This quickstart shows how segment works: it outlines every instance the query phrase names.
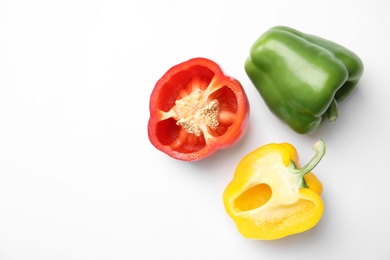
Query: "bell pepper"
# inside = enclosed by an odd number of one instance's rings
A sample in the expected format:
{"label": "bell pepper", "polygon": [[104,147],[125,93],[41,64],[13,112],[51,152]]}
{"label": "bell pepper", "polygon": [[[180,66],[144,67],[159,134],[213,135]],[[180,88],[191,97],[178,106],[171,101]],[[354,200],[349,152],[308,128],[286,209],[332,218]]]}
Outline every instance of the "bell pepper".
{"label": "bell pepper", "polygon": [[354,89],[363,74],[363,63],[357,55],[341,45],[314,35],[309,35],[288,27],[277,26],[270,29],[259,37],[251,47],[250,54],[245,63],[245,69],[248,76],[264,100],[269,109],[282,121],[299,134],[309,134],[317,130],[323,120],[327,118],[331,122],[335,122],[338,116],[338,103],[345,99]]}
{"label": "bell pepper", "polygon": [[219,65],[213,61],[203,58],[194,58],[171,67],[157,82],[152,92],[149,105],[150,115],[148,123],[148,136],[151,143],[159,150],[176,159],[186,161],[196,161],[209,156],[219,149],[227,148],[238,142],[244,135],[247,130],[249,114],[249,102],[242,86],[239,81],[232,77],[225,75]]}
{"label": "bell pepper", "polygon": [[311,171],[324,156],[326,148],[324,141],[320,140],[313,145],[314,157],[303,167],[299,167],[299,158],[295,147],[288,143],[268,144],[261,147],[246,155],[239,163],[235,171],[233,179],[224,190],[223,197],[224,206],[228,215],[233,219],[239,232],[245,237],[250,239],[273,240],[305,231],[315,226],[321,218],[324,210],[324,205],[320,196],[322,192],[322,184]]}

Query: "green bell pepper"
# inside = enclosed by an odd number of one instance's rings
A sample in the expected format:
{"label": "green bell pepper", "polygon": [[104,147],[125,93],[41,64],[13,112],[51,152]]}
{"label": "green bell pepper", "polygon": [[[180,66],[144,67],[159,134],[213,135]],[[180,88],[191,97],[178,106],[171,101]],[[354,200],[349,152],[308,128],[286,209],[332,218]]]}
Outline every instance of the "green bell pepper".
{"label": "green bell pepper", "polygon": [[356,54],[342,46],[331,41],[312,35],[306,34],[285,26],[277,26],[270,29],[259,37],[251,48],[249,57],[245,63],[245,71],[271,111],[295,131],[301,134],[308,134],[317,130],[323,120],[327,117],[330,122],[334,122],[338,116],[338,103],[348,96],[354,89],[363,73],[363,63]]}

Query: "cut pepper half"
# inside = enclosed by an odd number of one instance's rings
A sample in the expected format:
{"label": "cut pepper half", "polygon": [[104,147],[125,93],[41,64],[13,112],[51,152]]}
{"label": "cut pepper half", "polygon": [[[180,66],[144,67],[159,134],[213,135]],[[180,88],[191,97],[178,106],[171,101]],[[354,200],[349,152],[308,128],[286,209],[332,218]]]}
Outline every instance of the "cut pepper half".
{"label": "cut pepper half", "polygon": [[209,59],[201,58],[195,58],[174,66],[168,70],[156,84],[151,94],[149,107],[150,111],[150,116],[148,124],[148,136],[151,143],[159,150],[176,159],[187,161],[193,161],[202,159],[212,154],[219,149],[229,147],[239,141],[246,132],[249,115],[249,103],[244,90],[239,81],[224,74],[219,65]]}
{"label": "cut pepper half", "polygon": [[223,202],[228,215],[233,219],[239,231],[244,237],[253,239],[272,240],[277,239],[305,231],[315,226],[321,218],[324,210],[324,205],[320,195],[322,191],[322,184],[311,171],[319,162],[325,154],[325,143],[320,139],[313,147],[316,152],[315,156],[301,169],[299,165],[297,152],[293,146],[287,143],[277,144],[269,144],[261,147],[250,153],[241,160],[236,169],[233,179],[226,188],[223,194]]}

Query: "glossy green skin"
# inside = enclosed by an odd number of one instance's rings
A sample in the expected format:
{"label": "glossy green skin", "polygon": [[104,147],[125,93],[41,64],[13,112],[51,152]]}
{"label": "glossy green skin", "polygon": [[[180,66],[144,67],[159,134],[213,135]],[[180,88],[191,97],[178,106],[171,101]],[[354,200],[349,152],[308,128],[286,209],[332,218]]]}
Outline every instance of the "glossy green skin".
{"label": "glossy green skin", "polygon": [[245,64],[245,69],[247,74],[272,112],[295,131],[301,134],[308,134],[313,132],[317,129],[328,112],[334,113],[334,120],[337,116],[337,104],[352,92],[363,73],[363,64],[359,57],[351,51],[335,43],[313,35],[306,34],[285,26],[278,26],[272,28],[259,37],[253,45],[250,51],[250,55]]}

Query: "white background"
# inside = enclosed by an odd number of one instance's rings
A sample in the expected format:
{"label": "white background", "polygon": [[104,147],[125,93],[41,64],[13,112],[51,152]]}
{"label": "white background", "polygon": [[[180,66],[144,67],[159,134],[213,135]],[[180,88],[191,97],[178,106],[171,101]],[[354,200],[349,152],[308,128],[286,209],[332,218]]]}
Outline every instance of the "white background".
{"label": "white background", "polygon": [[[0,260],[37,259],[41,260],[162,259],[363,259],[390,260],[388,237],[390,230],[389,118],[390,1],[382,0],[352,1],[333,0],[323,1],[226,1],[203,0],[194,1],[100,0],[43,1],[0,0]],[[274,25],[285,25],[338,42],[358,54],[365,64],[365,71],[356,91],[340,105],[339,117],[337,123],[324,125],[315,134],[303,136],[292,131],[271,114],[246,75],[243,65],[252,44],[258,36]],[[158,151],[150,143],[147,136],[148,106],[150,94],[156,81],[173,65],[200,55],[218,62],[226,73],[240,80],[249,98],[251,109],[248,133],[238,144],[201,161],[192,163],[177,161]],[[238,232],[223,208],[222,193],[233,175],[235,167],[242,157],[259,146],[273,142],[289,142],[297,148],[303,165],[313,156],[312,145],[320,137],[327,143],[327,153],[314,172],[323,183],[325,210],[323,217],[316,227],[304,233],[275,241],[258,241],[245,239]]]}

